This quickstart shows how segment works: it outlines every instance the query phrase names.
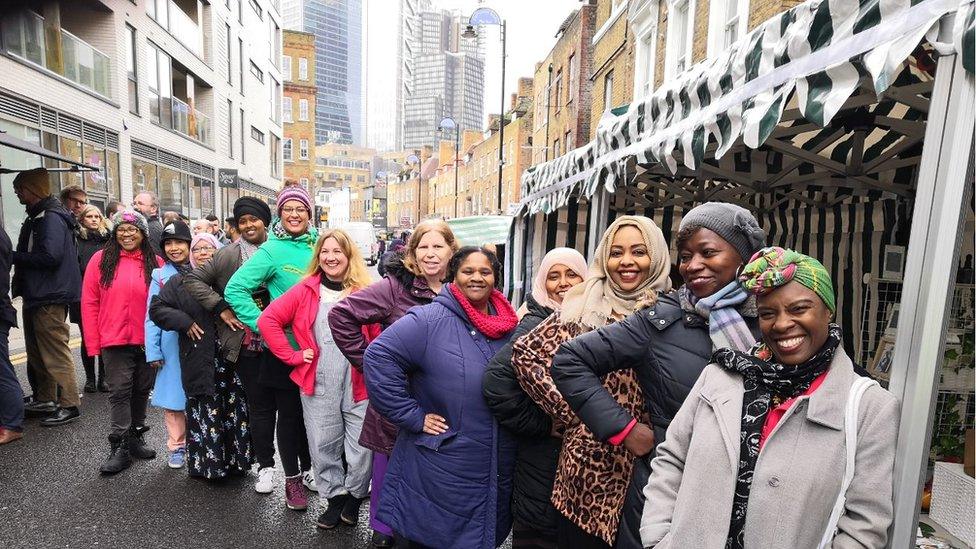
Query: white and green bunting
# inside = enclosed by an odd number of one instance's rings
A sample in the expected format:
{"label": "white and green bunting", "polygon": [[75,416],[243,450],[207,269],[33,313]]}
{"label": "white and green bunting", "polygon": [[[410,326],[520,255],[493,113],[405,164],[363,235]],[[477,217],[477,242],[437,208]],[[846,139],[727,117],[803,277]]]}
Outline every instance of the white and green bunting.
{"label": "white and green bunting", "polygon": [[476,216],[457,218],[447,220],[460,246],[481,246],[487,244],[502,244],[507,242],[513,218],[512,216],[494,215],[490,216]]}
{"label": "white and green bunting", "polygon": [[[974,73],[974,3],[970,0],[809,0],[763,23],[717,57],[707,59],[665,83],[650,96],[634,102],[621,114],[606,113],[600,122],[594,140],[554,160],[529,168],[522,176],[522,196],[519,213],[551,212],[565,205],[574,192],[590,197],[602,183],[610,192],[624,180],[627,160],[632,157],[641,165],[662,163],[674,174],[679,161],[693,171],[708,154],[718,159],[738,142],[753,150],[764,143],[778,124],[788,103],[792,101],[806,120],[825,127],[865,81],[878,95],[890,87],[902,64],[924,39],[941,54],[961,52],[965,69]],[[943,16],[957,11],[952,28],[945,28]]]}

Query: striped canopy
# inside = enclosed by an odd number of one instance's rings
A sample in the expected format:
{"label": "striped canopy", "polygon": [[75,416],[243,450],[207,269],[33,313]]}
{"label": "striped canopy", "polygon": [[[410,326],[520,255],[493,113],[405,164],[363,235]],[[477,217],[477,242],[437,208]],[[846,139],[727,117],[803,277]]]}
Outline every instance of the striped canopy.
{"label": "striped canopy", "polygon": [[[707,155],[718,160],[738,142],[753,150],[764,144],[778,125],[788,104],[796,108],[804,119],[820,127],[826,126],[859,88],[867,85],[878,97],[893,84],[903,64],[924,38],[941,54],[961,53],[966,70],[974,72],[974,3],[970,0],[809,0],[761,24],[728,49],[669,80],[648,97],[631,103],[623,114],[605,114],[592,141],[552,161],[529,168],[522,176],[522,198],[518,213],[551,212],[567,204],[572,195],[592,196],[601,183],[611,193],[626,177],[628,165],[660,165],[671,174],[677,173],[679,160],[690,171],[700,166]],[[957,11],[953,28],[944,28],[943,16]]]}
{"label": "striped canopy", "polygon": [[495,215],[491,216],[473,216],[446,220],[454,233],[456,238],[461,246],[481,246],[485,244],[504,244],[508,239],[513,217],[511,216]]}

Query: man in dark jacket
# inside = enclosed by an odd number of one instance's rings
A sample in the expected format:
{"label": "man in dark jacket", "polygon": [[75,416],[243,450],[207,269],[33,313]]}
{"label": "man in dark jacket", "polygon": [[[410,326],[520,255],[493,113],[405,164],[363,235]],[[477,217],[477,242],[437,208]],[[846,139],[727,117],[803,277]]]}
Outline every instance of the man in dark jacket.
{"label": "man in dark jacket", "polygon": [[34,411],[51,411],[50,415],[41,422],[44,426],[62,425],[79,417],[78,407],[80,403],[73,360],[69,345],[69,326],[66,321],[69,304],[80,301],[81,276],[77,261],[77,251],[73,234],[76,223],[74,216],[65,210],[57,198],[50,194],[50,179],[46,169],[38,168],[18,174],[13,183],[15,193],[27,211],[27,217],[21,229],[13,261],[16,268],[13,280],[13,295],[23,297],[24,333],[28,362],[33,368],[36,384]]}
{"label": "man in dark jacket", "polygon": [[4,229],[0,225],[0,446],[22,438],[22,429],[24,413],[23,391],[9,358],[8,336],[10,328],[17,325],[16,312],[9,297],[9,284],[13,250],[11,241]]}
{"label": "man in dark jacket", "polygon": [[149,191],[144,191],[135,195],[132,205],[134,209],[140,213],[146,218],[148,225],[150,245],[157,255],[164,256],[160,246],[160,241],[163,229],[163,224],[159,216],[158,198],[155,194]]}

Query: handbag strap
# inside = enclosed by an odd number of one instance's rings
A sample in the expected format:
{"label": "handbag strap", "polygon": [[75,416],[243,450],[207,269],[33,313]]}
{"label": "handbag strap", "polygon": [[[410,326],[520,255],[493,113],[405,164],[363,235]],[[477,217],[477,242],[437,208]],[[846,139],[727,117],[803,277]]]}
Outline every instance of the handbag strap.
{"label": "handbag strap", "polygon": [[872,379],[858,376],[851,386],[846,405],[844,426],[846,455],[845,466],[845,471],[840,491],[831,513],[828,523],[818,548],[823,549],[829,548],[836,534],[839,518],[843,514],[846,504],[846,494],[852,482],[855,471],[855,461],[857,446],[857,437],[859,405],[865,391],[873,385],[877,385],[876,381]]}

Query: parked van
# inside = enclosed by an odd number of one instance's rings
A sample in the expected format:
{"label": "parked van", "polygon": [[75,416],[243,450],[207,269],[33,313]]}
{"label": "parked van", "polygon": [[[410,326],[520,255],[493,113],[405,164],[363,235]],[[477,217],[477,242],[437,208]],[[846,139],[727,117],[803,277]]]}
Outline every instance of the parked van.
{"label": "parked van", "polygon": [[377,242],[375,230],[371,223],[367,222],[349,222],[342,225],[341,229],[347,232],[353,240],[368,265],[372,266],[376,264],[378,260],[375,243]]}

